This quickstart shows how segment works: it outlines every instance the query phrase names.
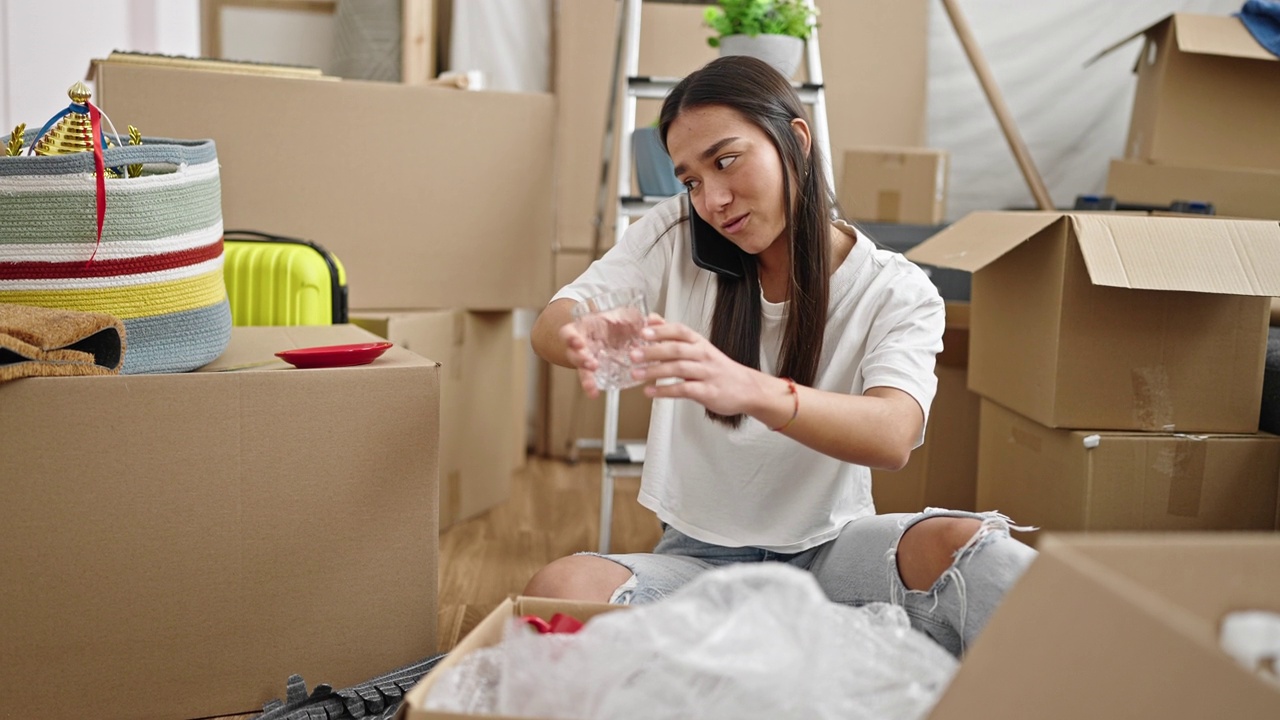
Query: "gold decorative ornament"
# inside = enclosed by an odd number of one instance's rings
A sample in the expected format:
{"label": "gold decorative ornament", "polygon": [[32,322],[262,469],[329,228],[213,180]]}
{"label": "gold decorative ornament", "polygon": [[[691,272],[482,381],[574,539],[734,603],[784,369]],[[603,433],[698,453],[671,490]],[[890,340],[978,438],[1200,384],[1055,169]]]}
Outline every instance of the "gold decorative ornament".
{"label": "gold decorative ornament", "polygon": [[[108,139],[103,148],[98,148],[99,138],[94,136],[89,110],[90,90],[83,82],[77,81],[67,90],[72,104],[61,118],[37,141],[32,151],[36,156],[54,156],[108,149],[117,146]],[[142,174],[142,164],[134,164],[123,168],[106,168],[104,175],[108,178],[137,177]],[[129,145],[142,145],[140,131],[129,125]]]}
{"label": "gold decorative ornament", "polygon": [[26,124],[22,123],[15,127],[10,137],[10,140],[6,148],[6,156],[15,157],[21,154],[23,143]]}

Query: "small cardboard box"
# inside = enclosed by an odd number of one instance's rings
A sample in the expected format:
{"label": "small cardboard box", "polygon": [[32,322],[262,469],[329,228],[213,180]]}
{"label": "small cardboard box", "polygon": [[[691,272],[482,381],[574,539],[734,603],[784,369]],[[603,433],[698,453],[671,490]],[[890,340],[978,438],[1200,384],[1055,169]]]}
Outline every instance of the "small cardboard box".
{"label": "small cardboard box", "polygon": [[929,719],[1054,720],[1154,720],[1225,717],[1262,720],[1280,717],[1280,691],[1243,667],[1219,648],[1220,625],[1228,613],[1248,609],[1280,613],[1280,537],[1267,533],[1188,533],[1171,535],[1048,535],[1040,542],[1040,554],[1005,598],[971,649]]}
{"label": "small cardboard box", "polygon": [[1280,437],[1267,434],[1238,435],[1099,432],[1048,428],[985,399],[981,405],[977,485],[978,507],[999,509],[1017,522],[1055,531],[1105,531],[1268,530],[1274,527],[1280,469]]}
{"label": "small cardboard box", "polygon": [[903,147],[899,148],[855,148],[846,151],[839,198],[846,217],[854,220],[922,225],[939,225],[945,218],[948,174],[948,155],[947,151],[922,148]]}
{"label": "small cardboard box", "polygon": [[1137,216],[1119,214],[1005,213],[972,213],[906,254],[914,261],[973,272],[969,366],[969,389],[1050,427],[1120,430],[1249,433],[1258,430],[1269,297],[1280,294],[1280,226],[1269,221]]}
{"label": "small cardboard box", "polygon": [[258,711],[266,701],[280,697],[291,673],[341,688],[426,656],[436,649],[438,373],[437,364],[395,347],[368,366],[295,370],[272,356],[278,350],[374,340],[365,332],[347,325],[318,327],[236,327],[223,357],[201,371],[185,374],[23,379],[0,385],[0,553],[4,558],[0,616],[0,686],[30,700],[22,709],[47,717],[203,717]]}
{"label": "small cardboard box", "polygon": [[[1154,720],[1222,717],[1267,720],[1280,716],[1280,692],[1236,663],[1218,647],[1219,626],[1229,612],[1251,609],[1280,613],[1280,538],[1272,534],[1187,534],[1171,535],[1046,535],[1039,556],[1008,594],[960,665],[959,671],[930,714],[928,720],[968,720],[972,718],[1059,720]],[[457,665],[471,652],[500,642],[506,620],[530,613],[547,619],[559,611],[583,620],[626,607],[520,597],[506,600],[474,629],[442,663],[405,695],[397,720],[453,720],[464,716],[423,710],[423,703],[443,669]]]}
{"label": "small cardboard box", "polygon": [[1121,202],[1167,205],[1176,200],[1211,202],[1218,216],[1270,219],[1280,219],[1280,172],[1242,168],[1214,168],[1159,164],[1136,160],[1118,160],[1112,160],[1107,180],[1106,192]]}
{"label": "small cardboard box", "polygon": [[512,472],[517,463],[513,450],[523,436],[525,399],[515,388],[512,312],[478,312],[450,309],[407,312],[358,311],[352,314],[352,323],[410,350],[440,362],[440,530],[475,516],[509,499]]}
{"label": "small cardboard box", "polygon": [[[548,620],[557,613],[563,613],[584,622],[602,613],[626,609],[627,606],[519,596],[512,596],[505,600],[487,616],[425,677],[407,693],[396,715],[396,720],[448,720],[468,716],[425,710],[424,703],[441,672],[457,665],[469,654],[483,648],[498,644],[502,639],[508,619],[532,615]],[[502,716],[469,716],[499,718]]]}
{"label": "small cardboard box", "polygon": [[553,96],[544,94],[464,91],[393,83],[258,76],[131,63],[110,59],[93,64],[98,101],[115,120],[133,124],[150,136],[214,139],[218,147],[224,226],[310,239],[334,253],[346,267],[352,308],[410,308],[455,307],[490,310],[540,306],[549,298],[550,252],[554,230]]}
{"label": "small cardboard box", "polygon": [[1276,142],[1275,118],[1280,117],[1280,59],[1257,42],[1237,17],[1177,13],[1116,44],[1107,53],[1143,35],[1143,45],[1135,67],[1138,82],[1124,156],[1166,164],[1200,167],[1235,167],[1280,170],[1280,143]]}
{"label": "small cardboard box", "polygon": [[897,472],[872,469],[872,491],[877,513],[919,512],[928,506],[960,510],[976,510],[979,409],[980,398],[967,389],[968,305],[963,303],[947,303],[943,352],[938,355],[935,371],[938,381],[938,389],[931,408],[924,444],[914,450],[907,465]]}

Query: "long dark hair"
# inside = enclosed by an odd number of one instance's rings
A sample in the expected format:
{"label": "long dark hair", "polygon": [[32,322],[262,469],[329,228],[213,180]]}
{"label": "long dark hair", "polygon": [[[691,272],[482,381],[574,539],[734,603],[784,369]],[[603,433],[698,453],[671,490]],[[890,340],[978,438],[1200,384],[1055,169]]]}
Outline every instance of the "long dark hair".
{"label": "long dark hair", "polygon": [[[791,269],[786,298],[790,306],[777,365],[779,377],[788,377],[803,385],[813,385],[821,353],[827,319],[830,271],[829,230],[832,202],[823,159],[815,141],[811,141],[808,154],[791,125],[794,118],[809,119],[795,90],[781,74],[763,61],[745,56],[723,56],[681,80],[664,99],[659,119],[659,133],[665,147],[672,122],[686,109],[711,105],[727,106],[761,129],[770,139],[780,155],[784,171],[782,192],[790,234],[789,256]],[[757,257],[747,256],[745,277],[739,280],[719,274],[710,341],[730,358],[748,367],[759,369],[762,315]],[[725,416],[707,411],[709,418],[736,428],[744,416]],[[791,183],[799,183],[795,206],[791,206]]]}

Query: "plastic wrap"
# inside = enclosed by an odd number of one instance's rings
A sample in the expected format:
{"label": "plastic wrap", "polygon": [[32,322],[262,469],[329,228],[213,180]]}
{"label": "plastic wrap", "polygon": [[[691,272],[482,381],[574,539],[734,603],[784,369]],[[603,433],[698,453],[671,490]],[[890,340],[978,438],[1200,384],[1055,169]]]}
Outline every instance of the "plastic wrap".
{"label": "plastic wrap", "polygon": [[[537,635],[513,619],[503,641],[479,660],[468,659],[441,677],[426,706],[432,709],[546,718],[772,718],[786,717],[867,719],[918,718],[925,716],[954,673],[956,660],[926,636],[911,628],[902,608],[879,603],[856,609],[829,602],[810,574],[783,564],[768,563],[711,570],[662,602],[599,615],[575,635]],[[465,697],[473,688],[493,697]],[[483,678],[462,678],[470,672],[484,673]]]}

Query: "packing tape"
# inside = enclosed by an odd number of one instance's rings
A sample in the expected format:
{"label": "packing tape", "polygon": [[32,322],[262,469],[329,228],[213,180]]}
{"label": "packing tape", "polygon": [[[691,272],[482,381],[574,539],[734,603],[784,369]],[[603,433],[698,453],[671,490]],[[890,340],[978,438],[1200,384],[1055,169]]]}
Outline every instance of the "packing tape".
{"label": "packing tape", "polygon": [[1133,392],[1135,418],[1141,430],[1149,431],[1168,431],[1173,429],[1173,411],[1169,388],[1169,379],[1166,369],[1162,366],[1134,368],[1131,373],[1131,380]]}
{"label": "packing tape", "polygon": [[1169,479],[1169,489],[1167,513],[1172,516],[1194,518],[1199,517],[1203,487],[1208,443],[1205,436],[1177,435],[1170,442],[1162,443],[1157,455],[1154,470]]}

